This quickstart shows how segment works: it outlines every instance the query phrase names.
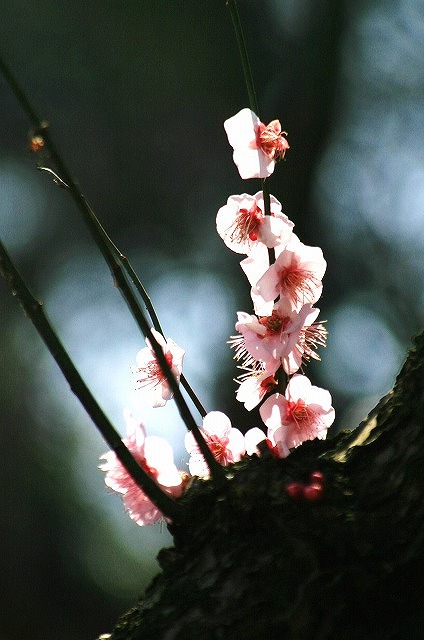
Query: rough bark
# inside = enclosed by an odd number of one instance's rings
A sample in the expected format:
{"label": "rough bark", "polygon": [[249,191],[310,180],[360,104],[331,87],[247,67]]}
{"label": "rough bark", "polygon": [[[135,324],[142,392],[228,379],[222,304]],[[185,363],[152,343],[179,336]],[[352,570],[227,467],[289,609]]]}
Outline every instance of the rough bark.
{"label": "rough bark", "polygon": [[[224,488],[218,490],[208,481],[195,481],[182,499],[186,509],[186,520],[178,527],[171,527],[176,545],[159,553],[162,573],[155,578],[143,600],[121,618],[111,636],[111,640],[260,640],[336,639],[341,640],[388,639],[413,640],[424,637],[423,557],[424,543],[423,458],[424,454],[424,339],[424,333],[415,340],[393,389],[354,432],[343,432],[332,440],[307,442],[282,461],[267,453],[244,460],[229,469],[229,480]],[[324,473],[325,491],[321,501],[313,502],[291,498],[286,491],[287,484],[294,481],[306,482],[315,469]]]}

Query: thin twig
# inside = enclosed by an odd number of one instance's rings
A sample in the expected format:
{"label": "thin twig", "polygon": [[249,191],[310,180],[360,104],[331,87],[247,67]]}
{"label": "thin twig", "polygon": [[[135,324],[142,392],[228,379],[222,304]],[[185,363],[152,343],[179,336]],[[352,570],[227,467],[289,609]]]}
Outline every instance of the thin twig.
{"label": "thin twig", "polygon": [[179,412],[188,430],[192,432],[198,446],[206,462],[212,477],[219,483],[224,482],[225,474],[220,464],[216,461],[192,415],[166,359],[162,349],[153,334],[142,310],[126,278],[119,256],[122,255],[117,249],[100,223],[81,191],[73,179],[61,155],[52,141],[47,123],[39,118],[34,108],[11,71],[0,56],[0,71],[27,115],[34,128],[34,134],[42,137],[52,160],[56,166],[62,182],[65,183],[92,236],[110,269],[113,278],[133,316],[144,336],[148,338],[160,367],[163,372],[172,391]]}
{"label": "thin twig", "polygon": [[152,478],[142,469],[124,443],[100,407],[83,380],[56,334],[44,311],[42,304],[34,297],[14,265],[3,244],[0,239],[0,274],[8,283],[13,293],[18,299],[26,314],[32,322],[58,365],[69,384],[71,389],[80,401],[88,414],[105,440],[114,452],[121,463],[137,484],[160,510],[167,517],[176,522],[182,517],[182,509],[179,504],[159,488]]}

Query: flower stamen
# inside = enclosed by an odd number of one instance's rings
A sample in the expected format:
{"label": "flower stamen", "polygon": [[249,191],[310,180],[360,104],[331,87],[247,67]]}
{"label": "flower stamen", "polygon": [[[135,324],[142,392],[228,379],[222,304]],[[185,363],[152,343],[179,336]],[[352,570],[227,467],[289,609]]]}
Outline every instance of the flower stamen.
{"label": "flower stamen", "polygon": [[[232,230],[229,234],[231,241],[238,244],[242,244],[248,240],[255,241],[258,239],[258,234],[261,224],[263,223],[264,215],[260,208],[254,203],[250,210],[244,208],[240,209],[232,226]],[[231,227],[227,230],[230,231]]]}
{"label": "flower stamen", "polygon": [[283,293],[292,300],[296,304],[301,303],[303,304],[314,301],[315,290],[319,286],[320,281],[313,272],[290,265],[279,272],[279,285]]}
{"label": "flower stamen", "polygon": [[309,359],[322,360],[316,350],[321,346],[325,348],[328,332],[326,328],[322,325],[327,321],[323,320],[315,323],[309,326],[304,326],[301,331],[294,349],[299,356],[299,359],[304,365],[311,360]]}
{"label": "flower stamen", "polygon": [[[166,376],[161,367],[157,359],[153,358],[152,360],[146,363],[143,367],[134,368],[135,373],[141,375],[141,377],[135,381],[138,386],[138,390],[147,387],[154,388],[166,381]],[[173,363],[172,353],[168,352],[164,354],[170,369],[172,369]]]}
{"label": "flower stamen", "polygon": [[272,159],[276,161],[284,158],[286,152],[289,148],[288,141],[282,136],[287,135],[287,132],[281,130],[281,125],[279,120],[273,120],[267,125],[259,123],[256,140],[259,148]]}
{"label": "flower stamen", "polygon": [[207,443],[216,461],[221,465],[226,466],[229,461],[229,457],[227,449],[228,442],[228,438],[220,439],[214,435],[210,435],[206,437]]}
{"label": "flower stamen", "polygon": [[259,318],[259,323],[266,327],[268,335],[279,334],[283,328],[284,329],[289,319],[288,317],[284,317],[279,314],[277,310],[273,309],[271,316],[264,316]]}
{"label": "flower stamen", "polygon": [[242,335],[237,335],[235,336],[231,336],[227,342],[231,348],[235,349],[235,353],[233,359],[238,361],[242,360],[243,364],[240,368],[246,369],[250,369],[250,367],[257,368],[257,360],[251,356],[246,347],[245,342],[245,337]]}

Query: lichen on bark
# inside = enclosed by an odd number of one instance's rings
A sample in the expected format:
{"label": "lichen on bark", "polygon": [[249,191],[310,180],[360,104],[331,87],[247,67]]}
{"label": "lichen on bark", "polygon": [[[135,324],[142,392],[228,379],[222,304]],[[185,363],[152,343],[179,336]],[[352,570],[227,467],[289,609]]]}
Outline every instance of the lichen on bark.
{"label": "lichen on bark", "polygon": [[[277,459],[264,450],[261,457],[252,456],[228,468],[226,485],[218,488],[210,481],[195,480],[180,501],[185,510],[185,519],[178,527],[170,525],[175,545],[160,552],[159,559],[162,571],[154,580],[141,601],[120,619],[110,636],[110,640],[278,640],[330,639],[347,640],[382,639],[413,640],[424,637],[423,557],[424,543],[424,338],[423,334],[416,338],[393,389],[353,432],[343,432],[330,440],[306,442],[284,459]],[[314,502],[292,499],[285,489],[290,482],[305,482],[316,469],[324,474],[325,491],[321,500]]]}

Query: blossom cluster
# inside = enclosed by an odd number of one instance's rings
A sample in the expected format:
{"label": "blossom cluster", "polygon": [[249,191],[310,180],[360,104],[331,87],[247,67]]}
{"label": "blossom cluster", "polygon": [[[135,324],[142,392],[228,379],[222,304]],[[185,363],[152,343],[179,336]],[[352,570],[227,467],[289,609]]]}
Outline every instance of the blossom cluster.
{"label": "blossom cluster", "polygon": [[[282,211],[281,203],[273,196],[262,191],[252,196],[246,194],[230,196],[226,204],[219,209],[216,220],[217,231],[227,246],[235,252],[248,256],[239,263],[250,284],[254,315],[240,311],[235,326],[237,333],[230,341],[243,372],[238,379],[237,398],[249,411],[260,404],[260,415],[268,430],[267,438],[277,456],[285,457],[291,449],[306,440],[326,437],[327,430],[334,420],[335,415],[329,392],[314,386],[304,374],[298,373],[311,358],[319,359],[317,348],[326,344],[327,332],[322,321],[318,321],[319,309],[313,306],[321,296],[326,263],[321,248],[304,245],[293,231],[294,225]],[[250,109],[243,109],[224,124],[229,141],[234,150],[233,158],[243,179],[258,178],[266,179],[273,172],[276,160],[283,157],[288,147],[278,120],[274,120],[266,127]]]}
{"label": "blossom cluster", "polygon": [[[324,439],[335,417],[330,392],[313,385],[303,372],[303,367],[311,358],[319,359],[317,348],[326,344],[327,332],[322,321],[317,320],[319,309],[313,306],[321,296],[326,265],[321,248],[304,245],[293,231],[294,225],[282,211],[282,204],[265,189],[265,181],[273,172],[277,161],[283,158],[289,146],[278,119],[265,126],[250,109],[243,109],[224,123],[229,143],[234,149],[233,158],[242,179],[261,178],[263,190],[253,194],[231,195],[215,216],[217,232],[229,249],[246,257],[239,263],[250,284],[253,314],[242,311],[237,312],[236,333],[229,341],[243,374],[238,377],[236,397],[249,411],[259,405],[259,413],[266,429],[255,427],[245,432],[233,427],[229,418],[221,411],[211,411],[205,414],[200,432],[215,460],[223,466],[237,462],[247,455],[260,455],[258,444],[265,440],[275,456],[282,458],[307,439]],[[127,412],[127,436],[124,442],[139,464],[164,492],[175,498],[182,494],[190,476],[208,477],[210,470],[191,430],[185,435],[185,446],[189,455],[188,473],[174,466],[172,447],[163,439],[146,435],[143,425]],[[106,485],[122,496],[129,515],[140,525],[156,522],[163,515],[125,470],[113,452],[103,455],[104,462],[100,468],[106,472]],[[153,407],[163,406],[173,395],[165,373],[158,361],[150,341],[146,339],[147,346],[139,351],[133,371],[137,386],[148,394]],[[175,342],[152,328],[153,334],[177,383],[181,379],[184,351]]]}

